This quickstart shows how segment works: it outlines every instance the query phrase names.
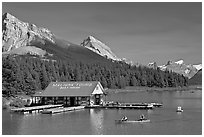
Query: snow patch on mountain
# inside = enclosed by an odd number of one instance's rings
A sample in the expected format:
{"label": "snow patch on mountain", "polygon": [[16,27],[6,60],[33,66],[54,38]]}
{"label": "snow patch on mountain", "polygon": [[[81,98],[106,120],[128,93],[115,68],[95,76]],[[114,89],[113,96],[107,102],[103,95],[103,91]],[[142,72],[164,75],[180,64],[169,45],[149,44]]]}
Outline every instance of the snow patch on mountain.
{"label": "snow patch on mountain", "polygon": [[201,68],[202,70],[202,64],[197,64],[199,65],[193,65],[193,67],[194,67],[199,71]]}
{"label": "snow patch on mountain", "polygon": [[166,65],[161,65],[163,66],[157,66],[163,71],[165,71],[167,67]]}
{"label": "snow patch on mountain", "polygon": [[180,65],[184,63],[184,61],[182,60],[178,60],[180,61],[176,61],[175,63]]}

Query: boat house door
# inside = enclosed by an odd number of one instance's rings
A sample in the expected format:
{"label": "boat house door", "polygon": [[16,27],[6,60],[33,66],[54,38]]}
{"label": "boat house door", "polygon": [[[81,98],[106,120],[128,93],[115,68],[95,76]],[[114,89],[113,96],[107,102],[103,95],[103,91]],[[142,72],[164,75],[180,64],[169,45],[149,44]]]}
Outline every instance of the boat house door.
{"label": "boat house door", "polygon": [[75,104],[75,97],[70,97],[70,106],[74,106]]}
{"label": "boat house door", "polygon": [[95,105],[100,105],[100,96],[101,95],[97,94],[95,96]]}

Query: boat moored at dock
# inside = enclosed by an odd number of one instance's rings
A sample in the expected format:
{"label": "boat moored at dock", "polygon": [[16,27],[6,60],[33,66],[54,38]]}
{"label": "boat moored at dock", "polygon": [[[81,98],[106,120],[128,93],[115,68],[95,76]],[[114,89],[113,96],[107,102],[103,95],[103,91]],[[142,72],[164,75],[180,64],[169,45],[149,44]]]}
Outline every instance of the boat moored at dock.
{"label": "boat moored at dock", "polygon": [[35,113],[43,111],[44,109],[57,108],[62,107],[62,104],[58,104],[60,105],[47,105],[37,106],[29,107],[17,108],[11,109],[11,112],[16,112],[25,114],[30,113],[36,112]]}
{"label": "boat moored at dock", "polygon": [[59,108],[47,109],[41,112],[43,114],[52,114],[65,112],[70,111],[72,111],[84,109],[85,106],[74,106],[76,107],[71,107]]}

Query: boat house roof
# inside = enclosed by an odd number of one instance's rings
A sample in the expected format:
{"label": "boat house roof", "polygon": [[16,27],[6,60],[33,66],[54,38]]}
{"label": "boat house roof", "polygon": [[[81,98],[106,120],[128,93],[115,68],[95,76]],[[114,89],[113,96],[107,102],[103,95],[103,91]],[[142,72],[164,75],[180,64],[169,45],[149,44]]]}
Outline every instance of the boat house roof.
{"label": "boat house roof", "polygon": [[51,82],[45,90],[40,94],[35,94],[34,96],[50,97],[69,96],[89,96],[95,94],[103,94],[103,90],[104,90],[100,82],[96,81],[81,81],[79,82]]}

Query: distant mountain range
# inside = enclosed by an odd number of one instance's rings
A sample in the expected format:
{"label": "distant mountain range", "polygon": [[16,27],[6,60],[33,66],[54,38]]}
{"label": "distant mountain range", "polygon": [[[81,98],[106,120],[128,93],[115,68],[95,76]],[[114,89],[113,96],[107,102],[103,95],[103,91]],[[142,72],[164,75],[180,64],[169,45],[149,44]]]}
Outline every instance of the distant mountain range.
{"label": "distant mountain range", "polygon": [[158,67],[156,62],[149,63],[147,66],[151,68],[155,68],[154,69],[158,68],[164,71],[166,70],[176,72],[174,73],[178,73],[184,75],[184,76],[189,78],[190,79],[200,70],[202,69],[202,64],[193,65],[189,64],[185,65],[183,60],[179,60],[174,62],[172,61],[168,61],[167,64],[159,66]]}

